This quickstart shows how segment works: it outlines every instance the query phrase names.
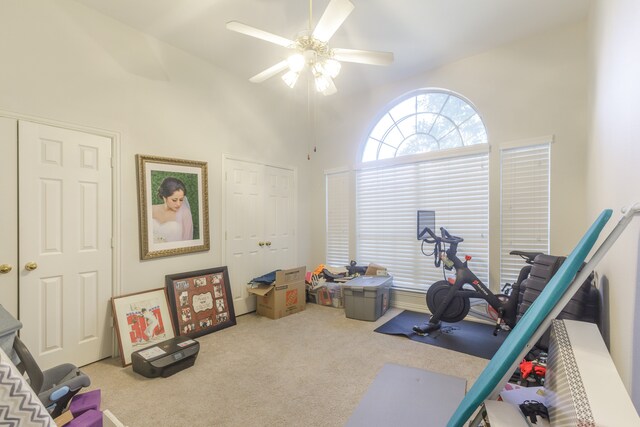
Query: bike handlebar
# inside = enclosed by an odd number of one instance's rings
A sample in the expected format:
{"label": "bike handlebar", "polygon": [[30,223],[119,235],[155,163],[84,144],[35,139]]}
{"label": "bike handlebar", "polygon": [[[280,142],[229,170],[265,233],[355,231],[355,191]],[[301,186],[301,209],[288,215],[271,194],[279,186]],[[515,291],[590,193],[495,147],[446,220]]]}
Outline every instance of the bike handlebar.
{"label": "bike handlebar", "polygon": [[[438,238],[430,228],[426,227],[422,230],[418,236],[418,239],[421,239],[428,243],[435,243],[438,239]],[[434,240],[430,240],[429,238],[423,238],[424,234],[429,234],[433,239]]]}
{"label": "bike handlebar", "polygon": [[[419,234],[417,238],[422,239],[423,243],[435,244],[434,251],[433,251],[435,267],[438,268],[441,264],[441,251],[440,246],[442,242],[450,245],[449,251],[446,253],[450,256],[455,256],[457,248],[457,244],[463,242],[463,238],[451,235],[444,227],[440,227],[441,237],[438,237],[429,227],[425,227]],[[451,266],[447,266],[446,269],[451,269]],[[425,237],[426,233],[430,236]]]}
{"label": "bike handlebar", "polygon": [[[449,244],[456,244],[460,243],[464,241],[464,239],[460,237],[451,235],[444,227],[440,227],[441,237],[438,237],[430,228],[426,227],[419,234],[418,238],[430,244],[439,242],[443,242]],[[432,238],[424,237],[426,233]]]}
{"label": "bike handlebar", "polygon": [[464,240],[463,238],[451,235],[444,227],[440,227],[442,238],[441,240],[446,243],[453,244],[455,244],[463,242]]}

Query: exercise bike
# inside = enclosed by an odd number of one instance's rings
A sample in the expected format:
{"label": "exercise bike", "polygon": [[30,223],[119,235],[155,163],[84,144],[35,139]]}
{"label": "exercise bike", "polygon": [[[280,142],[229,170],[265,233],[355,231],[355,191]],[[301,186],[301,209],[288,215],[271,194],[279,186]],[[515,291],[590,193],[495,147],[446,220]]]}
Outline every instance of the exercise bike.
{"label": "exercise bike", "polygon": [[[501,330],[509,330],[514,327],[517,320],[518,304],[521,283],[529,276],[534,259],[541,252],[510,251],[510,254],[522,257],[527,264],[521,269],[516,283],[512,285],[506,284],[503,288],[503,293],[495,294],[468,268],[468,261],[472,260],[468,254],[463,262],[457,255],[457,247],[465,239],[450,234],[444,227],[440,227],[441,237],[437,236],[429,227],[425,227],[417,236],[423,241],[422,253],[427,256],[434,255],[434,264],[438,269],[442,264],[445,280],[435,282],[429,288],[426,295],[426,302],[429,310],[432,314],[428,322],[413,327],[414,332],[423,336],[440,329],[442,321],[455,324],[465,318],[469,312],[471,307],[470,298],[480,298],[487,302],[489,311],[493,311],[496,323],[493,333],[494,337]],[[424,253],[424,243],[434,244],[434,251],[430,254]],[[449,282],[446,278],[446,271],[455,270],[455,281]]]}

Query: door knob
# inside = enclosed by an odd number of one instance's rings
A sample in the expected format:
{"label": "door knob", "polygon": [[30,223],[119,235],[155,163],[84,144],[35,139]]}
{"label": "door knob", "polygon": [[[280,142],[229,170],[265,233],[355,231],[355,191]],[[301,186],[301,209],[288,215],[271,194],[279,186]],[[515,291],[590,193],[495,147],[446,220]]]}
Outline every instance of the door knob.
{"label": "door knob", "polygon": [[257,244],[261,247],[263,247],[265,244],[265,242],[260,242]]}
{"label": "door knob", "polygon": [[271,246],[272,243],[270,241],[266,241],[268,242],[265,242],[266,246]]}
{"label": "door knob", "polygon": [[38,268],[37,263],[33,262],[29,262],[25,264],[25,269],[29,271],[32,271]]}
{"label": "door knob", "polygon": [[0,267],[0,274],[5,274],[9,273],[12,269],[12,266],[9,264],[1,264]]}

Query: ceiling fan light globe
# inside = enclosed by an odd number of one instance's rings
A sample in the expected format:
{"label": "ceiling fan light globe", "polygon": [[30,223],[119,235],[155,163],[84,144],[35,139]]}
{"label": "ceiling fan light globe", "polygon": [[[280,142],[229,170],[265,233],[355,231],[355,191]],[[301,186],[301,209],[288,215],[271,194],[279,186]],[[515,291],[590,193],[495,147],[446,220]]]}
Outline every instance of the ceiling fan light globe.
{"label": "ceiling fan light globe", "polygon": [[333,59],[327,59],[324,64],[324,71],[332,78],[336,78],[339,73],[341,69],[341,63]]}
{"label": "ceiling fan light globe", "polygon": [[286,85],[293,89],[295,86],[298,80],[299,76],[299,72],[296,72],[292,70],[290,70],[282,76],[282,80],[284,81]]}
{"label": "ceiling fan light globe", "polygon": [[327,80],[329,84],[329,86],[321,93],[325,96],[328,96],[337,93],[337,89],[334,83],[333,79],[329,78]]}
{"label": "ceiling fan light globe", "polygon": [[318,92],[323,92],[330,86],[330,82],[329,81],[330,77],[327,76],[322,74],[319,74],[314,78],[316,90]]}
{"label": "ceiling fan light globe", "polygon": [[305,60],[302,54],[298,53],[296,53],[288,58],[287,60],[289,68],[292,71],[298,73],[303,69],[305,64]]}
{"label": "ceiling fan light globe", "polygon": [[324,64],[321,62],[316,62],[311,65],[313,75],[316,77],[326,74],[324,67]]}

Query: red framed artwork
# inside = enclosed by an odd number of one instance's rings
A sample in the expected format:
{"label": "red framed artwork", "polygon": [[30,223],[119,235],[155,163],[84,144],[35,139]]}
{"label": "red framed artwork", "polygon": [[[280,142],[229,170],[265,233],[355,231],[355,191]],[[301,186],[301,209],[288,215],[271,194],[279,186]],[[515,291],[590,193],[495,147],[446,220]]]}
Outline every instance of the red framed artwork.
{"label": "red framed artwork", "polygon": [[166,287],[170,309],[173,320],[176,335],[185,335],[193,338],[223,329],[236,324],[235,314],[233,304],[227,267],[221,267],[169,275],[165,276]]}
{"label": "red framed artwork", "polygon": [[174,337],[174,333],[171,316],[169,311],[165,289],[161,288],[112,298],[112,307],[118,338],[120,355],[123,367],[131,364],[131,353]]}

